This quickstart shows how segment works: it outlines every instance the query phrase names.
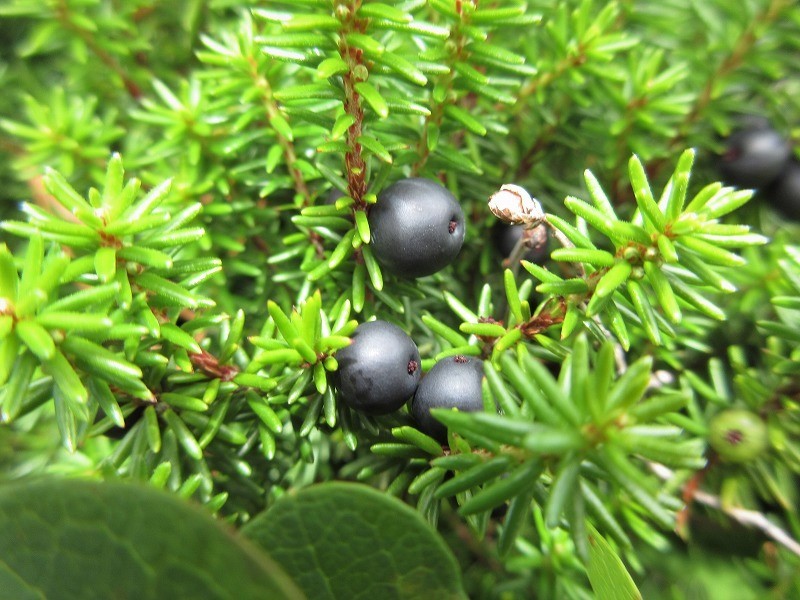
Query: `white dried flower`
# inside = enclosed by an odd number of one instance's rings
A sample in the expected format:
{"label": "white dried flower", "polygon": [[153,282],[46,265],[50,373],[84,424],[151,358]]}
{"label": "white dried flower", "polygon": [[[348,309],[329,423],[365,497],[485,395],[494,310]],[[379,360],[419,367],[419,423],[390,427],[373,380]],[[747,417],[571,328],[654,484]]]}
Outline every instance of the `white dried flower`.
{"label": "white dried flower", "polygon": [[489,208],[496,217],[509,224],[522,224],[529,225],[545,221],[545,214],[539,202],[531,197],[525,189],[515,184],[504,184],[499,191],[493,194],[489,200]]}

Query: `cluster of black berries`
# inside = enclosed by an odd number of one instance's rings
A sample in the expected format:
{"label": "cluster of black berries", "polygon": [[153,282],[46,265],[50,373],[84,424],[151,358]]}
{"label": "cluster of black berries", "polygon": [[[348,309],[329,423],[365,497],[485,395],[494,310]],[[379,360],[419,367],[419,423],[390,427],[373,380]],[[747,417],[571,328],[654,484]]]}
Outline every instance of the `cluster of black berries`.
{"label": "cluster of black berries", "polygon": [[417,346],[407,334],[397,326],[385,321],[376,320],[360,324],[352,336],[352,344],[337,352],[338,365],[336,386],[341,400],[351,408],[371,414],[385,414],[398,410],[413,396],[412,414],[420,430],[440,441],[446,440],[446,428],[429,413],[432,408],[456,408],[461,411],[477,412],[483,409],[482,390],[483,365],[481,360],[462,356],[449,357],[438,361],[425,376],[421,377],[420,357]]}
{"label": "cluster of black berries", "polygon": [[758,189],[770,204],[790,218],[800,221],[800,161],[793,154],[791,144],[765,121],[760,120],[752,122],[745,128],[732,134],[727,140],[725,152],[718,165],[724,182],[739,187]]}
{"label": "cluster of black berries", "polygon": [[[446,437],[446,428],[430,415],[430,408],[456,408],[463,411],[477,411],[483,408],[481,384],[484,366],[480,360],[458,356],[440,360],[422,379],[419,353],[416,345],[402,329],[388,322],[377,320],[360,324],[352,336],[352,344],[337,353],[338,367],[336,384],[340,399],[352,408],[371,414],[386,414],[397,410],[413,396],[412,414],[421,430],[442,442]],[[372,250],[384,269],[398,276],[412,278],[427,276],[439,271],[451,263],[459,253],[465,236],[465,219],[458,201],[447,189],[437,182],[422,178],[408,178],[396,182],[382,191],[368,215]]]}

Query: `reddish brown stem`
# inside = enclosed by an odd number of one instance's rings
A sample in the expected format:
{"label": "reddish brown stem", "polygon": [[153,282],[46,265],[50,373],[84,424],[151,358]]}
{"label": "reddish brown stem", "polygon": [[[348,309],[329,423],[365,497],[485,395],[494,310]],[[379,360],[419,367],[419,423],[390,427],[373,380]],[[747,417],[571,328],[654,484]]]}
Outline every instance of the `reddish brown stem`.
{"label": "reddish brown stem", "polygon": [[355,15],[361,0],[353,0],[349,8],[348,18],[343,21],[344,28],[339,39],[339,52],[341,57],[347,64],[349,69],[343,76],[343,83],[345,95],[344,109],[346,113],[353,117],[354,121],[347,131],[345,138],[347,149],[345,156],[345,170],[348,186],[348,195],[355,201],[354,210],[363,209],[366,205],[364,198],[367,188],[366,176],[367,172],[366,162],[362,153],[363,149],[359,139],[363,133],[364,113],[360,96],[354,87],[359,82],[355,74],[367,68],[362,50],[350,46],[347,41],[347,34],[353,32],[363,33],[366,29],[366,19],[356,19]]}

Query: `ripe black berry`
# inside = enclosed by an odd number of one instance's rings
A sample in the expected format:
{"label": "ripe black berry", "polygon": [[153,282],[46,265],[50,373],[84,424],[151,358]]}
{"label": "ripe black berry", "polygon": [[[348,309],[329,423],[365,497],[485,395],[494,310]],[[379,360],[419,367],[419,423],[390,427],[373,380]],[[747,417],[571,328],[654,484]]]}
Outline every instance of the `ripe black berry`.
{"label": "ripe black berry", "polygon": [[774,182],[764,190],[764,197],[771,205],[791,219],[800,221],[800,161],[793,159],[786,166]]}
{"label": "ripe black berry", "polygon": [[339,391],[339,398],[352,408],[373,414],[385,414],[399,409],[415,392],[421,375],[419,352],[415,344],[405,332],[395,325],[384,321],[373,321],[360,324],[352,335],[352,344],[338,351],[336,357],[339,365],[337,373],[337,387]]}
{"label": "ripe black berry", "polygon": [[[508,258],[523,235],[524,229],[524,225],[509,225],[499,221],[492,229],[492,238],[494,246],[500,255],[504,258]],[[543,234],[542,239],[533,239],[533,247],[527,249],[520,258],[536,264],[543,264],[547,259],[549,255],[548,246],[549,239],[546,227],[537,232],[537,236]]]}
{"label": "ripe black berry", "polygon": [[403,277],[414,278],[432,274],[442,269],[453,261],[460,250],[465,235],[464,216],[458,201],[445,187],[434,181],[421,178],[409,178],[398,181],[382,191],[379,195],[377,203],[370,209],[369,218],[372,249],[379,262],[390,272]]}
{"label": "ripe black berry", "polygon": [[475,412],[483,410],[482,390],[483,364],[481,360],[469,357],[457,356],[443,359],[436,363],[419,384],[412,405],[412,414],[421,431],[440,441],[446,441],[446,427],[430,414],[431,408],[456,408],[460,411]]}
{"label": "ripe black berry", "polygon": [[745,188],[759,188],[768,184],[778,176],[790,157],[791,149],[789,143],[776,131],[768,126],[752,126],[734,133],[727,139],[725,151],[719,162],[719,168],[725,183]]}

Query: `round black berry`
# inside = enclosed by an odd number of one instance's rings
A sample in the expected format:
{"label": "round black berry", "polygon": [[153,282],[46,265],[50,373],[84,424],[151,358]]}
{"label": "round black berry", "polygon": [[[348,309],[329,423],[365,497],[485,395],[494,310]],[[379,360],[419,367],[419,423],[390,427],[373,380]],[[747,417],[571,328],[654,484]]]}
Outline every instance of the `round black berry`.
{"label": "round black berry", "polygon": [[[504,258],[508,258],[513,251],[517,243],[522,239],[525,229],[523,225],[510,225],[499,221],[492,229],[492,238],[494,246],[500,255]],[[532,237],[531,246],[522,254],[521,258],[540,265],[547,261],[549,256],[548,247],[549,237],[545,226],[535,232],[531,231],[527,234]]]}
{"label": "round black berry", "polygon": [[793,159],[786,166],[774,182],[764,190],[764,196],[767,201],[778,210],[791,219],[800,221],[800,161]]}
{"label": "round black berry", "polygon": [[372,321],[360,324],[351,337],[353,343],[335,353],[338,365],[336,386],[339,392],[339,398],[352,408],[372,414],[386,414],[398,409],[415,393],[421,374],[419,353],[415,344],[405,332],[395,325],[384,321]]}
{"label": "round black berry", "polygon": [[433,274],[451,263],[459,253],[465,234],[464,215],[458,202],[448,190],[437,182],[422,178],[410,178],[395,182],[379,194],[377,203],[371,208],[368,216],[370,228],[372,249],[377,259],[387,271],[403,277],[413,278]]}
{"label": "round black berry", "polygon": [[725,151],[719,162],[719,168],[725,183],[746,188],[759,188],[768,184],[778,176],[786,164],[791,154],[790,144],[776,131],[768,126],[751,126],[734,133],[727,139]]}
{"label": "round black berry", "polygon": [[766,424],[755,414],[747,410],[739,409],[729,409],[721,412],[712,419],[710,426],[709,443],[723,460],[730,462],[746,462],[754,459],[763,454],[769,443]]}
{"label": "round black berry", "polygon": [[420,430],[440,441],[446,441],[447,428],[430,414],[432,408],[455,408],[459,411],[476,412],[483,410],[482,390],[483,364],[481,360],[469,357],[456,356],[439,360],[422,380],[417,389],[412,405],[412,415],[418,424]]}

